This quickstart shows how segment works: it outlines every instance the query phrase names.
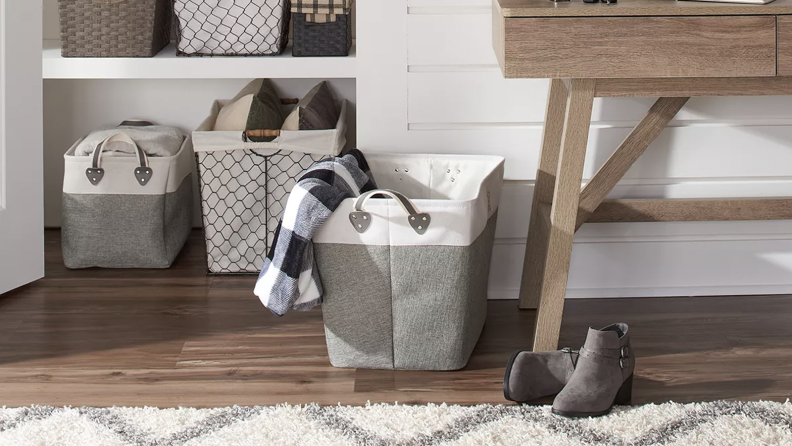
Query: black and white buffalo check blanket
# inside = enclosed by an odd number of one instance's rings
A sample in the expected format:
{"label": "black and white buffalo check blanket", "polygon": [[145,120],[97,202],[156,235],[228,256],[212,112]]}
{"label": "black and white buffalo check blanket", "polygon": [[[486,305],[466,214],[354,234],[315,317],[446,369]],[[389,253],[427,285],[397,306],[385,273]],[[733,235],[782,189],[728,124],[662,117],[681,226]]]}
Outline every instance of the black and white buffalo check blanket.
{"label": "black and white buffalo check blanket", "polygon": [[322,303],[323,292],[314,257],[312,239],[314,235],[344,199],[358,196],[377,188],[365,158],[359,150],[354,149],[344,156],[322,160],[312,166],[298,181],[292,190],[275,234],[274,241],[265,261],[254,291],[264,305],[277,315],[282,315],[291,309],[304,311]]}

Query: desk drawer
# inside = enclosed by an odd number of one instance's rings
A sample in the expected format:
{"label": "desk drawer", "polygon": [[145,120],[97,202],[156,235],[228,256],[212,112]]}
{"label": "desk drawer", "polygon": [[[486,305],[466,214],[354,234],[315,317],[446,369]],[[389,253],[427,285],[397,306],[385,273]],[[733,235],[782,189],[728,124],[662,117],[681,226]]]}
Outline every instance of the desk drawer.
{"label": "desk drawer", "polygon": [[[568,77],[591,78],[648,77],[711,77],[776,76],[776,18],[772,16],[719,16],[715,17],[608,17],[586,18],[503,18],[502,28],[504,42],[502,63],[506,77]],[[790,47],[792,47],[792,30],[790,30]],[[495,39],[501,33],[496,28]],[[792,57],[789,67],[792,71]]]}

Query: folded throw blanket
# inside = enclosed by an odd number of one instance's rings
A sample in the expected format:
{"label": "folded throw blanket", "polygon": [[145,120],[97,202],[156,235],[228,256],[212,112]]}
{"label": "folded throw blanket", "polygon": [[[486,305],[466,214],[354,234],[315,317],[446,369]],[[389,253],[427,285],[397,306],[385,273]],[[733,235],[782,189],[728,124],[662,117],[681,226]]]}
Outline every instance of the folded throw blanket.
{"label": "folded throw blanket", "polygon": [[290,309],[304,311],[322,303],[323,292],[314,257],[312,239],[314,235],[344,199],[358,196],[376,187],[363,154],[355,148],[345,156],[322,160],[310,168],[300,179],[292,190],[275,234],[273,245],[265,261],[254,291],[264,305],[277,315],[283,315]]}
{"label": "folded throw blanket", "polygon": [[[140,148],[149,156],[171,157],[178,153],[185,138],[181,131],[173,127],[154,125],[139,126],[135,125],[120,125],[120,126],[98,130],[91,133],[81,142],[75,152],[75,156],[90,156],[98,144],[114,134],[123,133],[133,139]],[[121,142],[109,143],[102,156],[124,155],[135,156],[134,150],[129,144]]]}

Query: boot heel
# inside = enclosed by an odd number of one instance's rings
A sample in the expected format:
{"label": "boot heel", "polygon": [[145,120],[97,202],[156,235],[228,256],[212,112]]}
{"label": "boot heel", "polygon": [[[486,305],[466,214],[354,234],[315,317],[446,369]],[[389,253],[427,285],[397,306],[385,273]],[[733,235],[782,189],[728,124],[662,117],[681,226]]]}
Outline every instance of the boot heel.
{"label": "boot heel", "polygon": [[632,393],[633,375],[631,374],[624,382],[620,388],[614,400],[614,405],[629,405],[631,401]]}

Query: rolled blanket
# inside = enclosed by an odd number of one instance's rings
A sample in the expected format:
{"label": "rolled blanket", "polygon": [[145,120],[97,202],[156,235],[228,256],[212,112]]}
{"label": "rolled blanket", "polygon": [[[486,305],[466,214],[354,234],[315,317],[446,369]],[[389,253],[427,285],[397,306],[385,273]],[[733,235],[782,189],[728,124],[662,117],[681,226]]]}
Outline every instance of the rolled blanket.
{"label": "rolled blanket", "polygon": [[274,241],[265,261],[254,291],[264,305],[280,317],[290,309],[304,311],[321,304],[323,291],[314,256],[312,238],[343,200],[377,188],[363,154],[356,148],[343,157],[329,158],[314,164],[299,180],[292,190],[275,234]]}
{"label": "rolled blanket", "polygon": [[[134,140],[141,149],[149,156],[171,157],[178,153],[185,138],[181,131],[173,127],[154,125],[139,126],[135,125],[121,125],[116,127],[101,129],[90,133],[80,144],[75,152],[75,156],[89,156],[93,153],[96,146],[109,137],[118,133],[124,133]],[[128,144],[121,142],[108,143],[104,155],[124,155],[135,156],[134,148]]]}

